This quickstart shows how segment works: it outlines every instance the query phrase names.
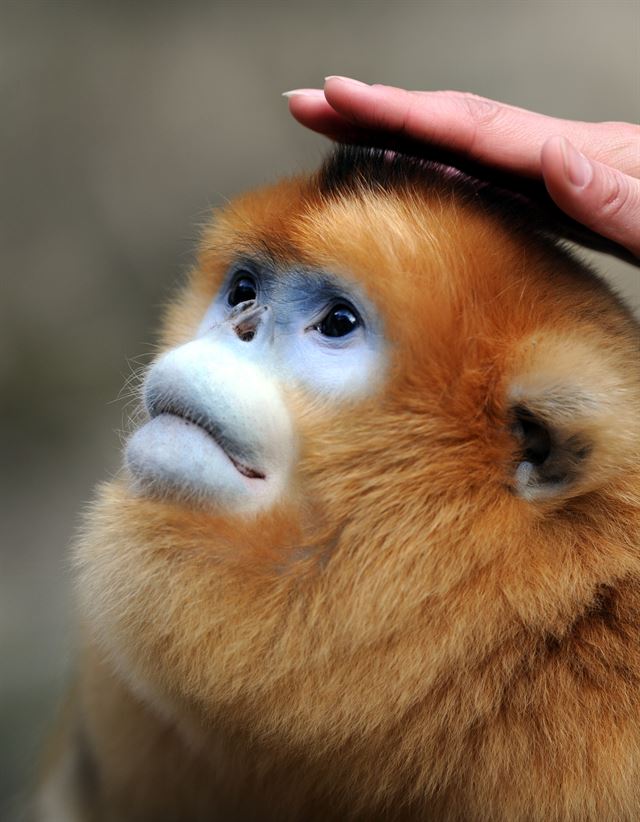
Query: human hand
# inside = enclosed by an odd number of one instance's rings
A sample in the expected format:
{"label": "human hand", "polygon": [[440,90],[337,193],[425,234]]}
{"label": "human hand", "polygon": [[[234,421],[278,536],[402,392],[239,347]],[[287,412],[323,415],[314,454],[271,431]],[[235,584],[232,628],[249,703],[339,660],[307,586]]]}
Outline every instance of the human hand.
{"label": "human hand", "polygon": [[562,211],[591,230],[619,244],[640,259],[640,126],[621,122],[588,123],[554,118],[466,93],[451,91],[420,92],[379,85],[368,85],[348,78],[328,77],[323,89],[298,89],[287,93],[291,113],[302,124],[340,142],[364,143],[387,138],[390,146],[400,137],[444,147],[486,165],[530,178],[543,180],[551,197]]}

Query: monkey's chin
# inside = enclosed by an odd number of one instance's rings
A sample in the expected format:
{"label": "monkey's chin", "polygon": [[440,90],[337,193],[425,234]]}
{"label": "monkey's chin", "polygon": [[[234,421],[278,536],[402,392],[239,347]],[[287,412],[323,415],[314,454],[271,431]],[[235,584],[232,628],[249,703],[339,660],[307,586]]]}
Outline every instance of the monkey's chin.
{"label": "monkey's chin", "polygon": [[171,414],[161,414],[148,422],[135,432],[128,442],[125,453],[125,463],[130,472],[135,493],[165,499],[174,499],[199,506],[230,512],[256,512],[272,505],[279,493],[281,484],[276,472],[264,475],[244,465],[229,455],[207,431],[190,421]]}

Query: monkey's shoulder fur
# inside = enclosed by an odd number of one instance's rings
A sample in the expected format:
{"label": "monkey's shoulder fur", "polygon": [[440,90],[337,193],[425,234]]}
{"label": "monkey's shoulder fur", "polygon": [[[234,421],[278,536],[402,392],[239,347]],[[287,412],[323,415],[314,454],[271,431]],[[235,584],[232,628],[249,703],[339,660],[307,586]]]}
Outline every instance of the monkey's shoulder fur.
{"label": "monkey's shoulder fur", "polygon": [[[342,149],[314,176],[296,178],[239,198],[219,214],[204,234],[197,266],[166,316],[163,333],[164,368],[197,368],[198,402],[216,384],[215,409],[194,419],[155,388],[145,395],[152,424],[194,426],[226,454],[229,479],[209,478],[205,443],[177,449],[180,470],[154,463],[194,433],[165,429],[144,441],[119,478],[101,488],[74,551],[84,644],[78,681],[41,796],[45,820],[63,805],[70,820],[243,820],[637,820],[640,815],[640,332],[631,314],[598,278],[551,241],[529,230],[515,202],[487,205],[468,181],[429,164],[381,152]],[[233,451],[245,419],[252,445]],[[283,444],[269,452],[272,424]],[[206,345],[212,356],[204,366],[197,358]],[[325,314],[312,314],[327,292]]]}

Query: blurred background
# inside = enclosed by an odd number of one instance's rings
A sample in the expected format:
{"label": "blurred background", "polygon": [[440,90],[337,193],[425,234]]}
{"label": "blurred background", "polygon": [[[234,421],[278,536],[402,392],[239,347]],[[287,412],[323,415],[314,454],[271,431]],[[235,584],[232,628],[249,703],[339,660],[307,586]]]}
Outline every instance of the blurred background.
{"label": "blurred background", "polygon": [[[67,547],[95,484],[117,470],[125,403],[118,395],[132,368],[150,353],[160,309],[189,265],[199,228],[211,208],[241,190],[317,165],[329,144],[290,119],[281,91],[320,84],[327,73],[408,87],[465,89],[554,115],[578,119],[638,121],[640,110],[640,7],[636,0],[448,0],[297,3],[93,0],[0,2],[0,625],[0,820],[17,819],[73,663],[73,639]],[[600,256],[596,264],[637,309],[640,305],[640,271]]]}

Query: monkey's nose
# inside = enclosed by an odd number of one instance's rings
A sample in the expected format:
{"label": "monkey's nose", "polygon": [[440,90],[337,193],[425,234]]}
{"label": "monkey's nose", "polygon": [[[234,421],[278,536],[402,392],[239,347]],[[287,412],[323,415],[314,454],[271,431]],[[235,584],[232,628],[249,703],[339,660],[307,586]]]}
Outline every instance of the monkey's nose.
{"label": "monkey's nose", "polygon": [[268,305],[256,305],[255,301],[247,301],[236,306],[229,317],[233,330],[239,339],[244,342],[251,342],[260,333],[264,333],[271,315],[270,309]]}

